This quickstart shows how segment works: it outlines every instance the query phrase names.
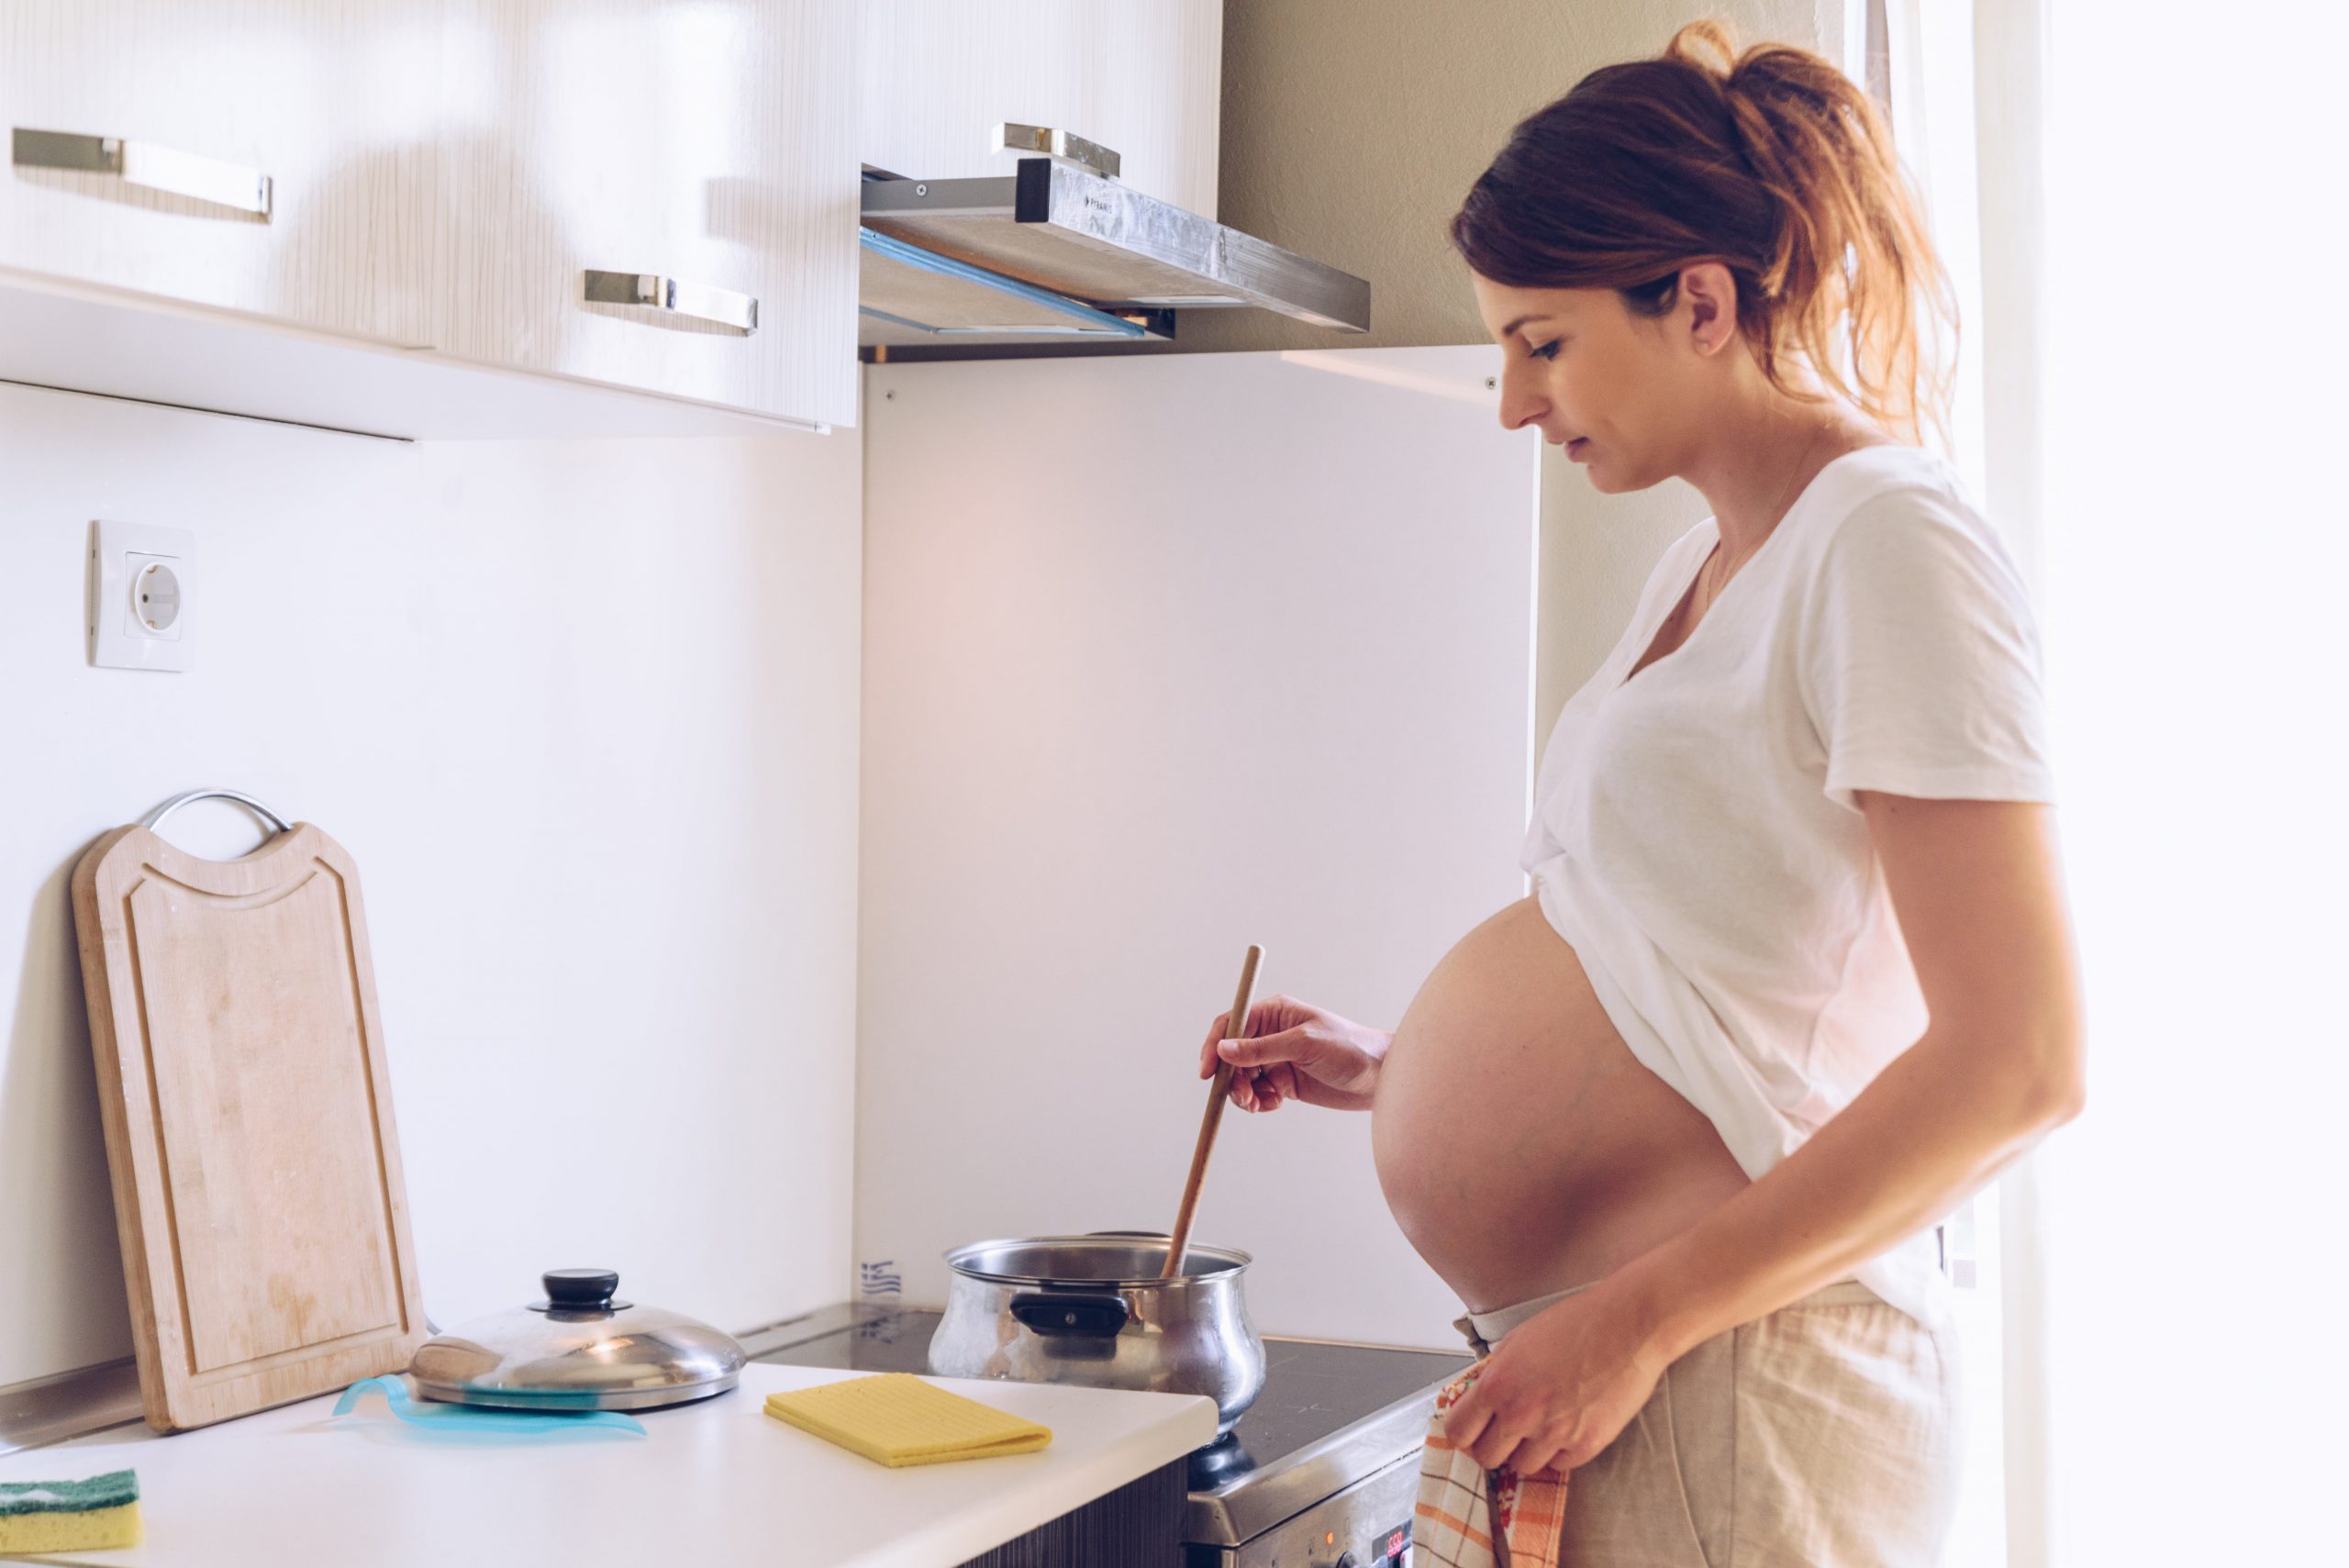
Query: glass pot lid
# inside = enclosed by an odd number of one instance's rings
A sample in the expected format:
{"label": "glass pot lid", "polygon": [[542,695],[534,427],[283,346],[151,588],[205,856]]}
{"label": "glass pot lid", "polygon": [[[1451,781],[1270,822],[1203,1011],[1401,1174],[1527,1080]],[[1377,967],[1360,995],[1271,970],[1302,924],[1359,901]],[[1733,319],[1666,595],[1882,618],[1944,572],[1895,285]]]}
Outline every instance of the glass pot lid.
{"label": "glass pot lid", "polygon": [[732,1336],[683,1314],[616,1299],[619,1276],[609,1270],[565,1269],[542,1273],[545,1299],[476,1320],[424,1342],[408,1369],[421,1396],[452,1402],[539,1410],[650,1408],[703,1398],[735,1387],[746,1354]]}

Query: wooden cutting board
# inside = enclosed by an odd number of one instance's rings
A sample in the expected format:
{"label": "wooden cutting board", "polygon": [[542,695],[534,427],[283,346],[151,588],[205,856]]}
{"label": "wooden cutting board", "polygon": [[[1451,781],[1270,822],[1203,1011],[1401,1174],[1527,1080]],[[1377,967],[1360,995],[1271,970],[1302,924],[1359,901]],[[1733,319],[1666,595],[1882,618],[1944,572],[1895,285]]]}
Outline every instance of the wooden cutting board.
{"label": "wooden cutting board", "polygon": [[425,1333],[358,875],[347,852],[316,827],[303,822],[234,862],[194,857],[138,825],[107,833],[77,863],[72,885],[110,1172],[146,1418],[161,1431],[201,1426],[403,1369]]}

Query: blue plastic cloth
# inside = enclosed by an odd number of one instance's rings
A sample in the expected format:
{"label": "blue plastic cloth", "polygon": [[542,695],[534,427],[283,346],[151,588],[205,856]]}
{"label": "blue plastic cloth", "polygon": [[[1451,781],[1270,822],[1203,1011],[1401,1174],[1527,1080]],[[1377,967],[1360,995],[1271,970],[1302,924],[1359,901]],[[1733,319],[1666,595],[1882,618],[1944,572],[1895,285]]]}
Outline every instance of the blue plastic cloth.
{"label": "blue plastic cloth", "polygon": [[540,1441],[570,1435],[584,1435],[588,1429],[616,1429],[640,1436],[648,1435],[642,1424],[625,1413],[608,1410],[543,1412],[493,1408],[412,1398],[402,1377],[378,1376],[359,1380],[341,1394],[332,1413],[339,1417],[351,1412],[368,1391],[382,1393],[394,1416],[432,1436],[485,1442],[492,1444]]}

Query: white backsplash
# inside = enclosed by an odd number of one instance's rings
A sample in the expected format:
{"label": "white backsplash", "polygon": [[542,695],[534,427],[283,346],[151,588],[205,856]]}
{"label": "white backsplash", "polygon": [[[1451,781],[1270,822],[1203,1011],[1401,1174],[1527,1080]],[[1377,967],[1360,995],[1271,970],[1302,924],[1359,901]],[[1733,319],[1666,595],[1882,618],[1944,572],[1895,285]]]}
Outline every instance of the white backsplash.
{"label": "white backsplash", "polygon": [[[944,1299],[946,1249],[985,1238],[1171,1225],[1205,1099],[1195,1056],[1252,941],[1267,948],[1258,995],[1286,992],[1388,1029],[1451,943],[1526,888],[1516,862],[1531,782],[1537,439],[1498,426],[1493,346],[874,366],[867,378],[867,609],[857,1242],[866,1290],[933,1305]],[[1254,1253],[1248,1299],[1264,1331],[1444,1346],[1459,1303],[1404,1241],[1375,1182],[1366,1117],[1305,1106],[1224,1118],[1193,1237]]]}
{"label": "white backsplash", "polygon": [[[335,835],[361,866],[425,1303],[442,1324],[526,1300],[544,1267],[616,1266],[632,1296],[738,1329],[841,1298],[850,1272],[860,584],[859,437],[406,445],[73,395],[0,385],[0,1385],[129,1353],[128,1323],[67,886],[72,862],[99,833],[195,784],[237,786]],[[83,650],[83,558],[95,517],[194,528],[202,564],[192,669],[180,675],[88,668]],[[167,834],[200,853],[240,853],[256,837],[228,808],[207,805],[173,818]]]}

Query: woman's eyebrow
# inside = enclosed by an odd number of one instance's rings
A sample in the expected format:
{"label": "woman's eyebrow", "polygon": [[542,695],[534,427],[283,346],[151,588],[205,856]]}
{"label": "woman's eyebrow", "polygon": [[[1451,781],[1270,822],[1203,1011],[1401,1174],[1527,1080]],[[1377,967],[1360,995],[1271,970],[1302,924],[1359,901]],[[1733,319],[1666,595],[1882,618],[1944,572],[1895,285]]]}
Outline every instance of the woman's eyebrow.
{"label": "woman's eyebrow", "polygon": [[1505,338],[1529,322],[1553,319],[1551,316],[1542,313],[1531,313],[1520,317],[1510,322],[1502,329],[1500,336]]}

